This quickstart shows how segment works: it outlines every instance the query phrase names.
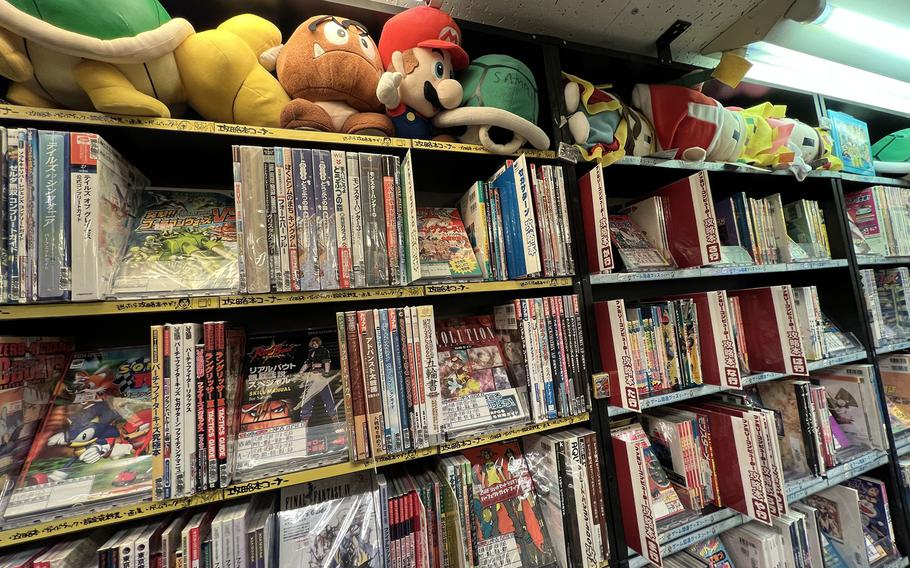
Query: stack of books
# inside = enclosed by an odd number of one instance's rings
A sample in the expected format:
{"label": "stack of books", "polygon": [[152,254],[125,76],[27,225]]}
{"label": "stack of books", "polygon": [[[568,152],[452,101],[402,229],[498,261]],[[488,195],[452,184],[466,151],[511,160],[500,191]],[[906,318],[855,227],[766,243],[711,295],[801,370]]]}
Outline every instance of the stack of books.
{"label": "stack of books", "polygon": [[874,186],[865,189],[845,194],[847,209],[851,222],[855,224],[863,238],[864,246],[863,250],[857,249],[857,254],[866,254],[878,256],[910,256],[910,193],[904,188],[885,186]]}
{"label": "stack of books", "polygon": [[860,270],[865,305],[872,329],[874,345],[880,347],[910,339],[910,273],[906,267],[900,267],[877,270],[867,269]]}

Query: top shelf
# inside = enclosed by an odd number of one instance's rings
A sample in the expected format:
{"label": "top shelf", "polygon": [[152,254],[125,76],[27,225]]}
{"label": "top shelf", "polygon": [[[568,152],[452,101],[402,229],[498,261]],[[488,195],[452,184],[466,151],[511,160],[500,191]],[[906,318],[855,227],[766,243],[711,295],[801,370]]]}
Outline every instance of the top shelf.
{"label": "top shelf", "polygon": [[[0,120],[16,120],[111,127],[123,127],[189,133],[260,138],[278,141],[299,141],[328,144],[351,145],[450,152],[496,156],[481,146],[456,142],[447,142],[352,134],[346,134],[254,126],[185,119],[137,117],[104,114],[95,112],[35,108],[4,104],[0,104]],[[556,159],[556,152],[521,148],[520,153],[534,159]]]}

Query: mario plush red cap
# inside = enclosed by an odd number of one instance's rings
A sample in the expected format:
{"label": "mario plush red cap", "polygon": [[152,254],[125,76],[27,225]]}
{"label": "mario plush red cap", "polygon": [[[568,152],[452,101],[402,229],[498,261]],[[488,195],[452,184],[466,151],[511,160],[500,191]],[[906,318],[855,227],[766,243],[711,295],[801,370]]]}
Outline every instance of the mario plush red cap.
{"label": "mario plush red cap", "polygon": [[449,15],[438,8],[427,6],[417,6],[404,11],[390,18],[383,27],[378,46],[379,51],[384,67],[388,70],[391,65],[392,54],[396,51],[402,52],[415,47],[444,50],[450,53],[454,70],[461,70],[469,64],[469,56],[460,46],[461,34],[459,27]]}

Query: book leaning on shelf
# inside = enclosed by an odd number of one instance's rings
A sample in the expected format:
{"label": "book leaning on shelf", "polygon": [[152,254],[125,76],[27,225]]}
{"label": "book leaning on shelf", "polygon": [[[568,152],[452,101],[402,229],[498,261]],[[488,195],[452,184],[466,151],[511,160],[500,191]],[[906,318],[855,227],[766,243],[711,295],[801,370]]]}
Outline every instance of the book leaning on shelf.
{"label": "book leaning on shelf", "polygon": [[861,250],[857,247],[856,254],[866,254],[878,256],[910,256],[910,192],[905,188],[885,186],[874,186],[845,194],[845,198],[848,214],[859,230],[862,236],[862,242],[869,250]]}
{"label": "book leaning on shelf", "polygon": [[410,154],[401,159],[397,156],[332,150],[245,146],[235,146],[233,150],[234,170],[234,194],[238,212],[238,238],[240,245],[240,292],[250,293],[283,292],[406,285],[421,278],[414,185]]}
{"label": "book leaning on shelf", "polygon": [[859,271],[863,290],[863,296],[867,313],[871,324],[874,346],[879,347],[904,340],[910,336],[910,273],[906,267],[898,267],[878,270],[864,269]]}
{"label": "book leaning on shelf", "polygon": [[905,439],[910,428],[910,375],[910,355],[898,353],[878,357],[878,364],[882,384],[886,400],[891,427],[895,438]]}

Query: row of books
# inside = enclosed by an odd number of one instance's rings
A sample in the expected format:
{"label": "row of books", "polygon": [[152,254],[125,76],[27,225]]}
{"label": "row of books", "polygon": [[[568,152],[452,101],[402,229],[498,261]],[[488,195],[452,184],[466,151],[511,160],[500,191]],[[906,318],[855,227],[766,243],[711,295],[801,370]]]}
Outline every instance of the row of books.
{"label": "row of books", "polygon": [[852,334],[842,332],[822,313],[815,288],[784,285],[741,290],[698,292],[672,298],[626,304],[622,299],[594,303],[602,368],[609,375],[611,383],[611,404],[638,411],[641,398],[673,390],[706,384],[735,389],[742,387],[742,377],[755,372],[774,372],[792,375],[807,375],[807,361],[830,357],[860,346]]}
{"label": "row of books", "polygon": [[845,194],[845,199],[849,220],[856,228],[853,232],[856,253],[879,256],[910,256],[910,193],[904,188],[885,186],[874,186]]}
{"label": "row of books", "polygon": [[4,555],[0,562],[12,568],[57,568],[95,566],[101,568],[182,567],[356,566],[362,568],[389,568],[407,566],[426,568],[519,566],[529,568],[595,568],[609,558],[599,456],[593,430],[575,429],[465,450],[430,467],[358,473],[282,488],[279,494],[262,495],[230,504],[208,506],[143,523],[102,529],[48,543],[42,543]]}
{"label": "row of books", "polygon": [[628,544],[654,562],[659,562],[660,550],[648,545],[649,535],[688,521],[708,507],[727,507],[769,526],[786,519],[789,512],[786,484],[824,475],[827,469],[872,449],[885,450],[887,445],[878,408],[871,365],[840,366],[813,376],[810,381],[790,380],[762,384],[682,404],[646,410],[639,421],[628,419],[614,423],[612,438],[620,483],[632,490],[621,494],[623,524]]}
{"label": "row of books", "polygon": [[884,560],[898,555],[885,484],[881,480],[866,476],[859,476],[820,492],[792,505],[789,513],[769,527],[755,522],[726,531],[720,537],[734,566],[786,566],[790,567],[823,566],[827,568],[870,567]]}
{"label": "row of books", "polygon": [[612,213],[601,167],[597,166],[579,179],[579,183],[589,268],[594,274],[611,272],[616,257],[625,271],[668,270],[722,264],[773,264],[832,258],[823,213],[817,201],[801,199],[784,205],[779,193],[762,199],[749,198],[741,192],[718,202],[714,202],[707,173],[700,172],[655,190],[648,197],[628,203]]}
{"label": "row of books", "polygon": [[904,340],[910,336],[910,272],[907,267],[897,267],[884,269],[864,269],[859,271],[861,279],[865,306],[871,326],[873,343],[876,348]]}

